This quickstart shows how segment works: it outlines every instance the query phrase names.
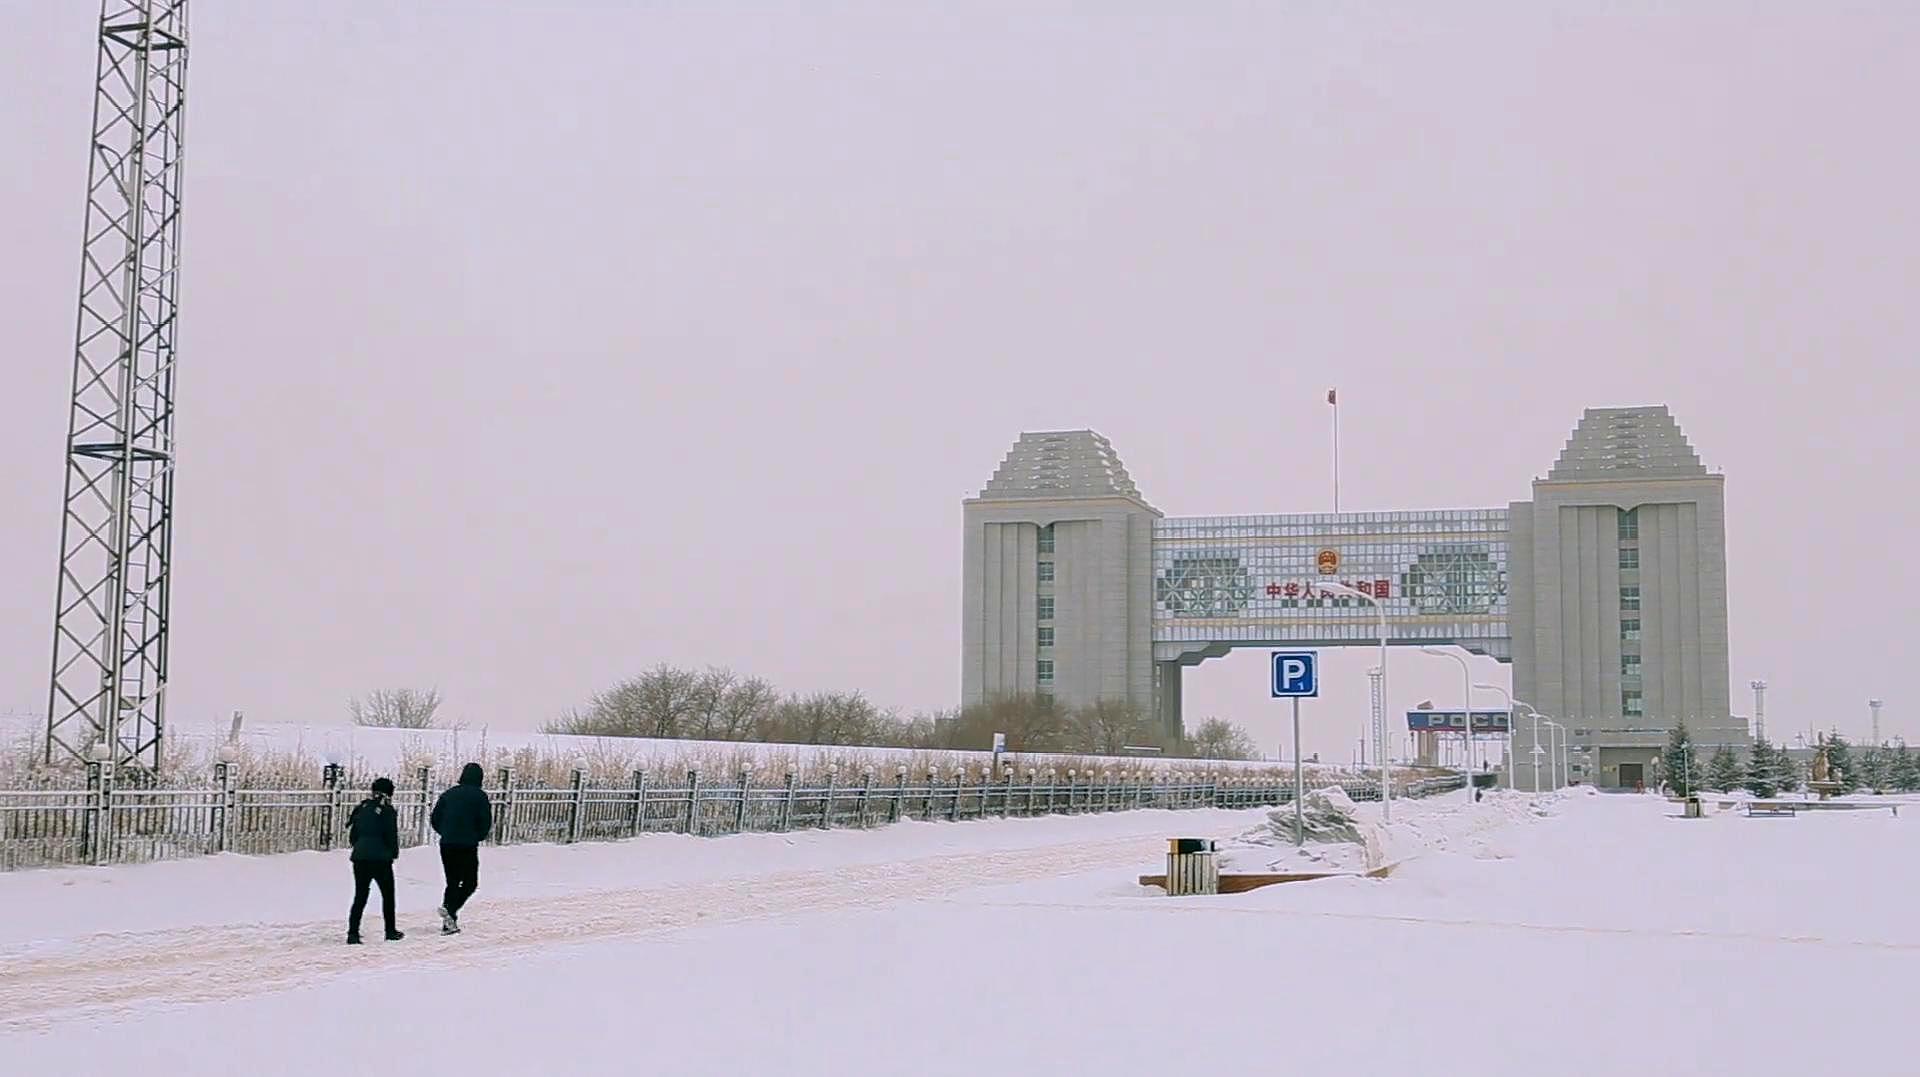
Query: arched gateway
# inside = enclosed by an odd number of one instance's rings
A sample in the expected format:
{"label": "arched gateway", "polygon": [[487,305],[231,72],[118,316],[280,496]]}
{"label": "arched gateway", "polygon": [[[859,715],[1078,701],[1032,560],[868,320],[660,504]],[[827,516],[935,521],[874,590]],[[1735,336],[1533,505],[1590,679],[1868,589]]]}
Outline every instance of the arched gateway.
{"label": "arched gateway", "polygon": [[[1576,778],[1605,786],[1629,784],[1681,720],[1705,743],[1747,744],[1745,721],[1730,716],[1723,475],[1707,472],[1665,407],[1588,409],[1547,477],[1533,481],[1533,498],[1492,509],[1166,518],[1143,498],[1105,437],[1088,430],[1023,434],[978,497],[964,502],[963,701],[972,705],[998,696],[1050,694],[1070,705],[1117,698],[1154,711],[1170,731],[1179,731],[1182,669],[1238,647],[1367,645],[1377,639],[1377,618],[1369,602],[1322,591],[1322,582],[1340,582],[1385,604],[1390,645],[1457,645],[1514,665],[1514,694],[1569,722]],[[1515,729],[1520,759],[1530,756],[1530,722]]]}

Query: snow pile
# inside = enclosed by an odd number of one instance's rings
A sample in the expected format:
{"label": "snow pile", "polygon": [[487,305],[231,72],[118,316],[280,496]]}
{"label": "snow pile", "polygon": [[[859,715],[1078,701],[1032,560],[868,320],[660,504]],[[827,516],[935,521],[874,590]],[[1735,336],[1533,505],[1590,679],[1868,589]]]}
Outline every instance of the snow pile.
{"label": "snow pile", "polygon": [[1221,845],[1220,860],[1223,870],[1256,871],[1367,871],[1385,862],[1381,827],[1375,822],[1362,821],[1358,805],[1338,787],[1310,791],[1300,802],[1300,823],[1306,843],[1296,847],[1296,811],[1291,804],[1270,811],[1264,823]]}
{"label": "snow pile", "polygon": [[1397,806],[1392,826],[1387,827],[1383,842],[1388,862],[1397,862],[1430,853],[1450,853],[1474,859],[1508,859],[1515,855],[1514,843],[1525,838],[1528,823],[1558,816],[1570,795],[1568,791],[1538,794],[1506,792],[1492,792],[1468,807],[1461,795],[1441,798],[1426,811],[1399,811]]}
{"label": "snow pile", "polygon": [[1221,870],[1251,872],[1363,872],[1433,853],[1451,853],[1478,860],[1510,858],[1531,823],[1559,816],[1570,797],[1587,793],[1562,792],[1538,795],[1504,792],[1491,793],[1469,806],[1461,794],[1420,799],[1397,799],[1392,805],[1392,823],[1383,824],[1378,803],[1356,804],[1339,789],[1315,790],[1302,800],[1306,837],[1305,845],[1295,846],[1293,809],[1290,804],[1272,810],[1261,825],[1221,843]]}

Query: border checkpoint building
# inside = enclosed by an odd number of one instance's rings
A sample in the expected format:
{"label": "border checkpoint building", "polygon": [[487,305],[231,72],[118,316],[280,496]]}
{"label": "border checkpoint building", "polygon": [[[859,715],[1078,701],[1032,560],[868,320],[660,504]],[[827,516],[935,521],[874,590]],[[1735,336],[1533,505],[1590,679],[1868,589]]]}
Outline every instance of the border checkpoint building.
{"label": "border checkpoint building", "polygon": [[[1067,705],[1119,699],[1155,714],[1171,735],[1180,732],[1182,671],[1236,648],[1377,646],[1379,618],[1368,602],[1319,590],[1317,581],[1333,580],[1377,598],[1386,610],[1389,645],[1456,646],[1512,664],[1514,695],[1568,726],[1573,780],[1617,789],[1645,781],[1670,729],[1684,720],[1700,744],[1750,745],[1745,719],[1731,715],[1723,475],[1706,470],[1665,406],[1588,409],[1547,476],[1533,481],[1531,500],[1482,509],[1167,518],[1144,499],[1106,438],[1089,430],[1022,434],[980,494],[964,502],[963,704],[1016,695],[1050,695]],[[1514,728],[1514,759],[1530,759],[1532,723],[1522,718]]]}

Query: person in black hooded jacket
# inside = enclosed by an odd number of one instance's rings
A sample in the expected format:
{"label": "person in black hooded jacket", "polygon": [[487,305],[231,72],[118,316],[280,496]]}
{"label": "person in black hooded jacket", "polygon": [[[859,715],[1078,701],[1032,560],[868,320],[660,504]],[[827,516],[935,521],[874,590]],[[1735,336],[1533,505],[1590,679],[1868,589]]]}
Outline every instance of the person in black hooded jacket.
{"label": "person in black hooded jacket", "polygon": [[355,882],[355,896],[350,910],[347,943],[361,944],[361,923],[371,884],[378,884],[381,895],[386,940],[395,942],[405,936],[396,929],[393,865],[399,854],[397,814],[390,801],[396,787],[389,778],[381,777],[372,782],[370,795],[358,805],[350,815],[347,827]]}
{"label": "person in black hooded jacket", "polygon": [[490,799],[482,788],[484,770],[478,763],[464,765],[458,784],[442,793],[431,813],[431,825],[440,838],[440,850],[446,882],[443,904],[438,911],[443,921],[443,934],[459,933],[458,913],[478,887],[478,846],[488,838],[492,824]]}

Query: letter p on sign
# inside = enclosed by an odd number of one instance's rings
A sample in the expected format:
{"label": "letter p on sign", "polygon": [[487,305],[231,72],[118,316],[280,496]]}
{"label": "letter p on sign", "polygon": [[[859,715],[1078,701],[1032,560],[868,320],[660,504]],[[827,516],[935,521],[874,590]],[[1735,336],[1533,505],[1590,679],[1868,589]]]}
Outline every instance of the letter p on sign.
{"label": "letter p on sign", "polygon": [[1310,651],[1291,652],[1275,651],[1271,655],[1272,665],[1271,693],[1273,698],[1308,698],[1317,696],[1317,653]]}

